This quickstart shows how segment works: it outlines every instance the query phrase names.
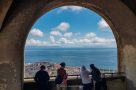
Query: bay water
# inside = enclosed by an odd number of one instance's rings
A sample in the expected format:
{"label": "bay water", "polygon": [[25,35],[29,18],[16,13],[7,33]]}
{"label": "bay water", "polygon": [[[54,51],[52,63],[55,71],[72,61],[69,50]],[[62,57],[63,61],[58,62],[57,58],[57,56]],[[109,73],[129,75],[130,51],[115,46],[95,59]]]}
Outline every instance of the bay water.
{"label": "bay water", "polygon": [[67,66],[78,67],[82,67],[80,66],[84,65],[89,68],[90,63],[91,64],[95,64],[98,68],[104,69],[108,69],[117,70],[117,48],[60,48],[62,47],[58,48],[44,47],[26,47],[25,50],[25,63],[43,62],[47,62],[54,63],[58,64],[62,62],[65,62]]}

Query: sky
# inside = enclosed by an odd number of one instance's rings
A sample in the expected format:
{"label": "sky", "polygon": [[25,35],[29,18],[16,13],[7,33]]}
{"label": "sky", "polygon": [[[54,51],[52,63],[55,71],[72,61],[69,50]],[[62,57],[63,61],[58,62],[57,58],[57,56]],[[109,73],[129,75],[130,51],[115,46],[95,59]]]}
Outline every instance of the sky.
{"label": "sky", "polygon": [[32,27],[30,31],[26,42],[26,46],[34,46],[41,47],[39,46],[62,47],[107,47],[111,48],[112,47],[116,48],[116,42],[113,34],[112,31],[109,26],[104,19],[93,11],[90,10],[83,7],[75,6],[64,6],[52,10],[46,13],[38,19]]}

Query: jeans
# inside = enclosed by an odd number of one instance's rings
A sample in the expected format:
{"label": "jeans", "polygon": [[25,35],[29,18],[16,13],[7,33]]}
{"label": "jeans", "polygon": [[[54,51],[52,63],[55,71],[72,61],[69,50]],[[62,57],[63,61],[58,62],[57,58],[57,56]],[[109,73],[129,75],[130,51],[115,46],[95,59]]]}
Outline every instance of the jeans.
{"label": "jeans", "polygon": [[83,84],[83,90],[92,90],[93,84],[91,83],[87,83],[89,84]]}

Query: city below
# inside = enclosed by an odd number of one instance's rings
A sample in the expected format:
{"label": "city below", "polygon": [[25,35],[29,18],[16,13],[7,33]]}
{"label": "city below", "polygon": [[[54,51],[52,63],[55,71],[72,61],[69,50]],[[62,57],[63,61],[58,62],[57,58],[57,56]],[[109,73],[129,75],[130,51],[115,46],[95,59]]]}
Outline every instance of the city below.
{"label": "city below", "polygon": [[[40,70],[40,66],[43,65],[45,65],[46,69],[47,73],[48,72],[50,77],[53,77],[57,75],[57,69],[61,67],[60,66],[59,64],[55,64],[48,62],[37,62],[33,63],[29,63],[25,64],[25,68],[24,72],[25,70],[24,77],[25,78],[33,78],[38,70]],[[74,76],[75,75],[76,76],[80,75],[80,67],[76,67],[66,66],[65,71],[66,69],[66,71],[69,76],[73,75]],[[118,71],[106,69],[100,69],[101,73],[115,73]],[[90,71],[89,68],[88,70]]]}

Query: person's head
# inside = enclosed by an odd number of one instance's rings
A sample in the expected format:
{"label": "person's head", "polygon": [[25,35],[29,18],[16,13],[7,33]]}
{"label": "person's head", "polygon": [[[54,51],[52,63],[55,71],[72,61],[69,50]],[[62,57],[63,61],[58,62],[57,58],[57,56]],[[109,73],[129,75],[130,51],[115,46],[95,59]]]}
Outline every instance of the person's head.
{"label": "person's head", "polygon": [[65,68],[66,65],[65,62],[61,62],[63,63],[60,63],[60,66],[64,68]]}
{"label": "person's head", "polygon": [[45,66],[43,64],[40,68],[41,70],[45,70]]}
{"label": "person's head", "polygon": [[90,68],[93,69],[95,68],[94,64],[90,64]]}
{"label": "person's head", "polygon": [[85,71],[86,69],[87,68],[83,65],[81,68],[81,71]]}

